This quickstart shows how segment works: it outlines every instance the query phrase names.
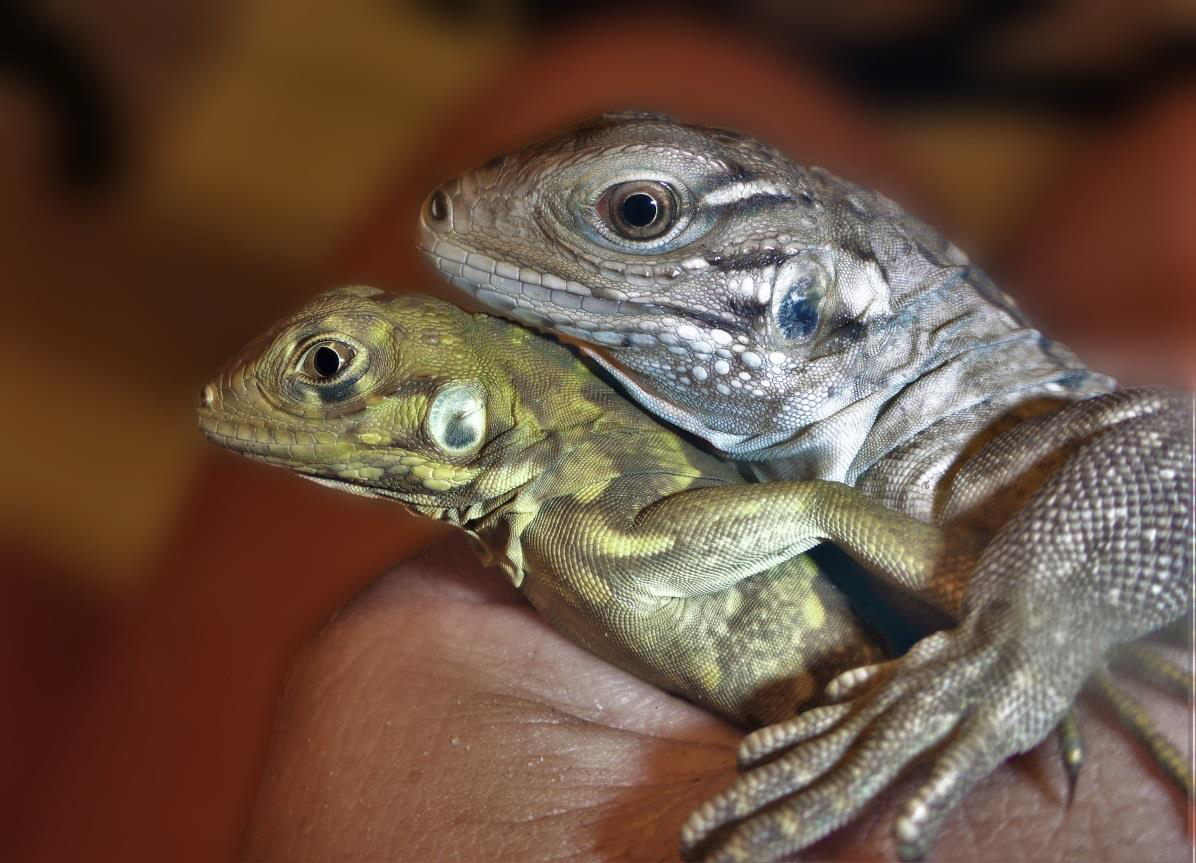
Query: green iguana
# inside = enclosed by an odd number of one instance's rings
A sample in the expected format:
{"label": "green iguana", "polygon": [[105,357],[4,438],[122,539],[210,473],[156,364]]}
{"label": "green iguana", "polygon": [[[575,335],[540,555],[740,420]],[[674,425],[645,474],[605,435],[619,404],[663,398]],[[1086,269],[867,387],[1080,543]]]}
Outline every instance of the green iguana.
{"label": "green iguana", "polygon": [[569,638],[612,663],[740,723],[765,724],[789,719],[840,672],[886,658],[879,642],[803,552],[826,537],[878,572],[900,580],[966,563],[970,539],[888,511],[838,482],[747,484],[732,465],[692,446],[611,389],[565,348],[518,326],[427,297],[352,287],[321,295],[232,360],[201,396],[200,425],[209,440],[344,491],[396,500],[415,513],[458,525],[472,538],[484,561],[496,563],[547,620]]}
{"label": "green iguana", "polygon": [[[1013,302],[940,235],[879,194],[791,162],[773,149],[740,133],[687,126],[658,114],[607,115],[497,159],[438,188],[420,213],[420,245],[462,294],[493,312],[574,341],[648,410],[752,466],[763,479],[843,481],[869,499],[923,522],[971,528],[984,549],[969,571],[924,570],[902,584],[953,614],[959,626],[929,636],[898,660],[856,673],[848,702],[808,713],[780,736],[791,749],[781,762],[752,771],[689,820],[683,835],[683,853],[699,854],[724,824],[747,817],[716,852],[723,859],[771,859],[807,845],[851,817],[911,761],[936,746],[933,770],[894,824],[900,854],[915,859],[927,853],[946,813],[1005,758],[1036,745],[1063,718],[1087,679],[1117,700],[1100,668],[1110,648],[1174,621],[1192,606],[1192,398],[1156,390],[1123,390],[1029,326]],[[1186,766],[1172,754],[1171,766],[1191,788]]]}

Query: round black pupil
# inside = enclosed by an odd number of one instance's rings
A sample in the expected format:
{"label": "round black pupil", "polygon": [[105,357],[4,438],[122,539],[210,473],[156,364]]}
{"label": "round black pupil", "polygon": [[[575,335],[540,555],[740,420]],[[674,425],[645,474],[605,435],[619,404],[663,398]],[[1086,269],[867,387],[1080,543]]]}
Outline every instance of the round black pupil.
{"label": "round black pupil", "polygon": [[658,206],[656,201],[650,194],[640,192],[630,195],[622,202],[620,212],[625,222],[630,225],[641,228],[648,226],[657,218]]}
{"label": "round black pupil", "polygon": [[333,377],[341,369],[341,358],[337,351],[327,346],[320,346],[316,351],[313,358],[313,366],[318,375],[325,378]]}
{"label": "round black pupil", "polygon": [[436,191],[431,198],[429,204],[429,212],[432,218],[439,221],[444,219],[447,214],[447,202],[445,193],[441,191]]}

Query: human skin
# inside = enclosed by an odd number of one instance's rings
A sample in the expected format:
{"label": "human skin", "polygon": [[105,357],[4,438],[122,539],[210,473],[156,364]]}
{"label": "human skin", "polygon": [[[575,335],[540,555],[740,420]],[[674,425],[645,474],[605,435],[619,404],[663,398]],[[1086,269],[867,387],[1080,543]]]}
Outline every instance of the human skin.
{"label": "human skin", "polygon": [[[694,807],[731,781],[740,730],[630,677],[581,651],[548,629],[497,572],[482,570],[459,539],[410,559],[343,608],[297,658],[278,710],[272,747],[243,851],[245,860],[676,859],[678,827]],[[847,149],[877,150],[874,138],[843,133],[848,123],[802,85],[781,84],[783,68],[717,34],[660,28],[654,49],[660,61],[650,81],[630,81],[628,64],[613,64],[604,76],[587,73],[593,57],[609,56],[641,24],[585,36],[561,37],[534,54],[535,66],[507,74],[432,150],[438,154],[402,183],[342,262],[334,282],[410,283],[423,265],[405,245],[420,200],[436,182],[527,138],[603,108],[638,106],[671,111],[688,120],[740,126],[802,159],[830,151],[840,160],[830,167],[855,179],[874,183],[890,169],[880,163],[853,171]],[[1188,860],[1188,807],[1135,744],[1086,703],[1080,715],[1089,754],[1071,809],[1064,809],[1065,783],[1052,742],[1000,769],[978,786],[948,821],[931,860]],[[1075,303],[1118,256],[1158,258],[1147,244],[1167,241],[1164,232],[1146,230],[1132,243],[1079,235],[1058,248],[1102,248],[1100,266],[1082,280],[1067,280],[1072,256],[1028,267],[1028,273],[1053,272],[1027,293],[1049,332],[1071,342],[1065,327],[1088,311]],[[807,851],[806,859],[892,859],[889,830],[899,802],[917,786],[914,772],[850,825]],[[1188,708],[1164,696],[1145,692],[1151,713],[1173,741],[1188,741]],[[1114,151],[1088,172],[1102,183],[1133,165],[1137,178],[1159,173],[1159,159]],[[1141,180],[1117,200],[1084,204],[1152,214]],[[1134,370],[1136,383],[1176,381],[1173,364]],[[1033,229],[1057,237],[1067,229],[1066,211]],[[711,89],[676,91],[681,76],[712,78]],[[1172,283],[1158,274],[1133,288],[1136,297]],[[1119,372],[1095,352],[1085,351],[1094,368]],[[1175,316],[1166,301],[1153,307],[1156,320]],[[754,91],[760,99],[732,101],[729,94]],[[684,63],[692,56],[714,57],[709,66]],[[765,110],[776,104],[799,106],[783,112]],[[1098,345],[1117,355],[1112,339]],[[1071,298],[1051,307],[1051,296]]]}
{"label": "human skin", "polygon": [[[462,539],[450,538],[406,561],[347,604],[305,649],[294,664],[277,715],[272,746],[242,859],[287,861],[491,859],[506,860],[675,860],[679,826],[694,806],[731,781],[740,730],[587,654],[550,629],[496,570],[482,569]],[[1137,746],[1099,710],[1084,709],[1081,719],[1089,756],[1071,807],[1065,807],[1066,784],[1053,743],[1015,759],[984,781],[950,817],[931,859],[940,861],[1187,860],[1187,806]],[[854,823],[807,851],[806,860],[894,859],[888,831],[898,802],[918,778],[915,770]],[[1172,699],[1146,691],[1149,709],[1172,740],[1187,739],[1187,710]]]}

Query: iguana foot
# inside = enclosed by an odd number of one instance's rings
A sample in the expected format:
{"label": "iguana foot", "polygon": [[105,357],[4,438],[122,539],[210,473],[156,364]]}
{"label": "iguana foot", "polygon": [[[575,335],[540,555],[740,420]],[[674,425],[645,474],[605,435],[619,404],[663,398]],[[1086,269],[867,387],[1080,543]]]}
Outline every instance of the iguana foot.
{"label": "iguana foot", "polygon": [[843,673],[828,686],[828,697],[848,699],[812,709],[793,720],[751,733],[740,747],[740,762],[747,770],[735,784],[691,815],[682,832],[682,856],[717,861],[774,860],[809,845],[851,819],[918,756],[941,743],[930,776],[905,803],[894,825],[898,853],[903,860],[921,860],[930,849],[948,812],[982,779],[1007,758],[1037,744],[1068,711],[1078,689],[1041,675],[1041,656],[1004,639],[994,639],[980,616],[957,629],[928,636],[898,660]]}

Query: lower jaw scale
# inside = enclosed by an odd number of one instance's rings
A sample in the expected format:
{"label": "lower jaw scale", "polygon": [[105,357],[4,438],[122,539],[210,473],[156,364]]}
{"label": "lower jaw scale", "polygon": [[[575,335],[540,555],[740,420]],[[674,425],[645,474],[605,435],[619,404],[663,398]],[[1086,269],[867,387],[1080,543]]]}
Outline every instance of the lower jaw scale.
{"label": "lower jaw scale", "polygon": [[[606,332],[602,323],[569,316],[568,311],[616,316],[623,312],[621,301],[612,300],[596,297],[579,283],[566,281],[554,276],[539,276],[540,284],[488,272],[437,253],[429,252],[431,258],[450,283],[494,312],[519,319],[534,326],[572,327],[585,332]],[[539,307],[526,305],[510,295],[514,291],[527,300],[545,304]],[[467,268],[486,278],[485,282],[465,274]],[[545,281],[571,286],[573,289],[545,286]]]}

